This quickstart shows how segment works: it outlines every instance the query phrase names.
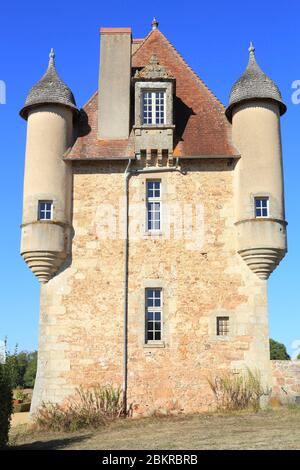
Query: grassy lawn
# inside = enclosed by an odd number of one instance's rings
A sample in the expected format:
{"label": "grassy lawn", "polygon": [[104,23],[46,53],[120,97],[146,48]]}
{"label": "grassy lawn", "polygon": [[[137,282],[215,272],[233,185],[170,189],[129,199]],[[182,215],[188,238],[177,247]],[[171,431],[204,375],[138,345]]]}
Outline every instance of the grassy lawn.
{"label": "grassy lawn", "polygon": [[300,407],[293,409],[282,409],[271,411],[262,411],[258,413],[221,414],[214,414],[184,415],[176,417],[152,418],[118,421],[98,430],[89,430],[73,433],[33,432],[25,425],[17,426],[11,430],[11,449],[51,449],[98,450],[102,449],[111,450],[118,449],[122,450],[145,449],[175,449],[179,450],[200,449],[300,449]]}

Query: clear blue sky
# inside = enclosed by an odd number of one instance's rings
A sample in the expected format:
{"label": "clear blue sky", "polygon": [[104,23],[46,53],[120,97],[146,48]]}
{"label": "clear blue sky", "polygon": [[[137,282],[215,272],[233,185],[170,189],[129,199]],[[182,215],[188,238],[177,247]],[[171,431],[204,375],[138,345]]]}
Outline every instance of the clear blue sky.
{"label": "clear blue sky", "polygon": [[269,283],[269,304],[270,332],[272,337],[286,344],[290,352],[292,340],[300,339],[300,284],[299,280],[300,254],[299,246],[300,238],[299,184],[300,164],[300,105],[293,105],[291,101],[291,83],[300,78],[300,36],[299,31],[300,3],[292,0],[284,2],[253,0],[249,2],[233,1],[156,1],[148,2],[116,0],[104,1],[53,1],[44,4],[33,1],[17,2],[12,0],[1,4],[0,55],[0,79],[7,83],[7,105],[0,105],[0,124],[1,183],[0,188],[1,226],[0,237],[1,257],[0,284],[1,288],[0,305],[0,339],[8,336],[10,350],[19,342],[19,349],[37,349],[39,306],[39,284],[19,255],[19,251],[26,123],[18,115],[29,88],[39,79],[46,69],[50,47],[55,47],[57,68],[61,76],[71,88],[79,106],[83,105],[97,88],[99,57],[99,26],[132,26],[135,38],[143,37],[150,31],[150,25],[153,15],[158,18],[161,30],[221,101],[226,104],[230,87],[243,71],[247,62],[249,40],[253,41],[256,48],[256,57],[263,70],[277,81],[289,110],[282,120],[282,130],[288,228],[289,253],[271,277]]}

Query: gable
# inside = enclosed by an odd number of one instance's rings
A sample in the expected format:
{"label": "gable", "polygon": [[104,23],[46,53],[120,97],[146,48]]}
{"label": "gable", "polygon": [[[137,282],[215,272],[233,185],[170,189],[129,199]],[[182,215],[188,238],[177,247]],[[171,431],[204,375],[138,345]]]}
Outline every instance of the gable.
{"label": "gable", "polygon": [[[147,65],[152,55],[156,55],[161,65],[167,68],[176,79],[176,95],[174,99],[174,121],[175,125],[174,140],[174,156],[185,157],[210,156],[235,156],[239,153],[231,142],[231,127],[225,116],[225,108],[221,103],[188,65],[162,33],[157,29],[152,31],[142,42],[140,39],[133,50],[132,61],[133,74],[136,68],[141,68]],[[84,107],[79,126],[79,135],[73,147],[66,157],[71,159],[82,158],[103,159],[134,157],[134,138],[132,130],[128,139],[122,140],[100,140],[97,136],[98,103],[97,92]]]}

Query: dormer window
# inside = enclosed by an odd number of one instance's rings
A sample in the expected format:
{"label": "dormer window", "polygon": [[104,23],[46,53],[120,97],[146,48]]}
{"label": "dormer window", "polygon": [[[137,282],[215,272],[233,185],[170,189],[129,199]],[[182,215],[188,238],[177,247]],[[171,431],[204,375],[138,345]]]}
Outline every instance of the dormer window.
{"label": "dormer window", "polygon": [[165,124],[166,120],[166,107],[165,103],[166,99],[165,98],[166,94],[164,90],[149,90],[143,92],[142,107],[143,124],[150,125],[154,125]]}
{"label": "dormer window", "polygon": [[152,159],[155,153],[157,159],[170,158],[173,153],[173,134],[175,126],[173,122],[173,95],[175,91],[175,77],[164,66],[160,65],[157,57],[154,54],[150,59],[149,64],[140,70],[137,70],[133,78],[135,95],[135,115],[134,124],[135,146],[135,154],[140,156],[145,155],[147,159]]}

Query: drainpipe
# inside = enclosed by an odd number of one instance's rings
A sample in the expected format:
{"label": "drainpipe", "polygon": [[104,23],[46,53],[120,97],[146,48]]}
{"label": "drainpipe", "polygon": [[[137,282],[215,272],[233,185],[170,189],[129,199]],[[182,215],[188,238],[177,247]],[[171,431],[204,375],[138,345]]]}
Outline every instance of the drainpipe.
{"label": "drainpipe", "polygon": [[129,196],[128,192],[130,172],[129,168],[132,162],[130,158],[124,174],[125,182],[125,223],[124,246],[124,342],[123,365],[123,413],[125,417],[127,414],[127,395],[128,373],[128,307],[128,252],[129,232],[128,228],[129,224]]}
{"label": "drainpipe", "polygon": [[123,358],[123,385],[122,389],[123,393],[123,413],[125,417],[127,414],[127,400],[128,378],[128,270],[129,248],[129,179],[131,175],[136,175],[144,173],[156,173],[177,171],[183,174],[186,174],[179,168],[179,159],[177,156],[175,167],[148,167],[140,169],[130,169],[132,161],[130,158],[124,174],[125,182],[125,186],[124,190],[125,196],[125,222],[124,253],[124,335]]}

